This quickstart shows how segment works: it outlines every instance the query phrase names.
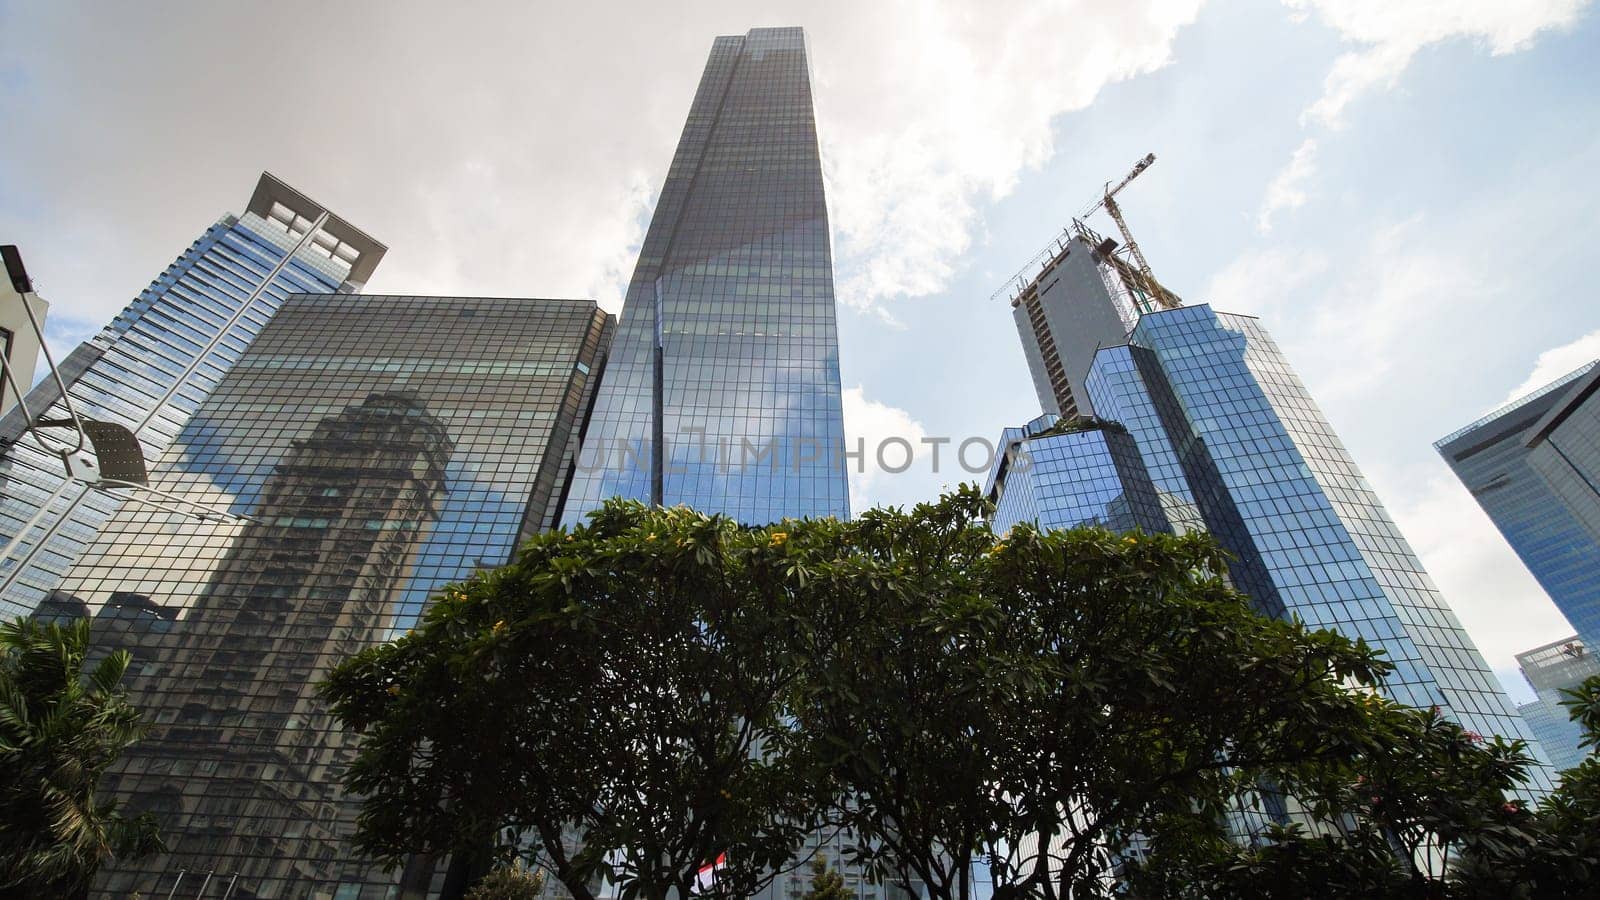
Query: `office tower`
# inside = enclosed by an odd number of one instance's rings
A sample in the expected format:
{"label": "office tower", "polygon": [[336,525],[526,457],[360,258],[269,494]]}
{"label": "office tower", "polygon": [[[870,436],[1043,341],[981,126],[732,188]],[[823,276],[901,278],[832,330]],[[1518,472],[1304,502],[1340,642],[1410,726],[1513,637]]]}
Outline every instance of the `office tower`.
{"label": "office tower", "polygon": [[665,504],[684,504],[758,525],[787,516],[846,516],[848,508],[831,250],[805,40],[800,28],[765,28],[715,40],[627,291],[618,333],[584,441],[584,459],[562,518],[570,526],[612,496],[650,500],[656,346],[661,347]]}
{"label": "office tower", "polygon": [[1595,361],[1489,414],[1433,444],[1577,632],[1586,647],[1600,646],[1600,397],[1600,361]]}
{"label": "office tower", "polygon": [[[13,245],[0,246],[0,259],[3,263],[6,277],[0,281],[0,354],[11,380],[0,379],[0,415],[4,415],[17,402],[18,394],[12,390],[12,381],[24,393],[30,387],[41,348],[37,332],[43,330],[49,304],[35,293],[18,248]],[[31,309],[33,316],[31,322],[28,314]]]}
{"label": "office tower", "polygon": [[156,812],[172,852],[105,870],[96,889],[105,896],[196,897],[384,896],[401,878],[355,856],[349,842],[359,804],[339,790],[356,741],[336,726],[316,696],[316,687],[336,661],[409,628],[438,587],[509,561],[519,540],[552,522],[588,386],[601,367],[614,320],[590,301],[453,298],[320,294],[290,296],[187,423],[152,471],[152,485],[188,499],[249,515],[243,524],[200,522],[129,503],[116,512],[47,604],[50,609],[87,611],[117,624],[104,639],[135,654],[131,699],[156,727],[110,775],[104,788],[132,810]]}
{"label": "office tower", "polygon": [[1591,750],[1580,745],[1583,737],[1582,729],[1569,717],[1569,710],[1561,704],[1565,698],[1561,691],[1574,689],[1591,677],[1600,675],[1600,662],[1576,635],[1517,655],[1518,664],[1525,678],[1537,695],[1534,701],[1519,705],[1518,709],[1536,734],[1558,772],[1578,766]]}
{"label": "office tower", "polygon": [[[290,293],[360,290],[387,248],[271,174],[263,174],[242,214],[223,216],[97,335],[78,347],[59,364],[74,409],[80,417],[122,425],[136,436],[146,461],[155,461]],[[67,478],[62,460],[38,447],[19,408],[0,420],[0,546],[23,534],[0,564],[0,615],[31,612],[64,575],[122,501],[110,493]],[[43,379],[26,397],[31,412],[58,420],[69,417],[53,379]],[[73,441],[65,428],[42,429],[55,444]]]}
{"label": "office tower", "polygon": [[[1121,346],[1103,346],[1089,357],[1066,360],[1068,373],[1083,365],[1083,389],[1098,418],[1125,426],[1137,448],[1167,524],[1180,533],[1202,527],[1236,558],[1229,577],[1267,615],[1298,618],[1313,628],[1328,628],[1383,649],[1395,668],[1383,688],[1393,699],[1422,709],[1437,705],[1470,731],[1530,740],[1536,755],[1542,752],[1467,634],[1275,343],[1255,318],[1213,311],[1209,305],[1166,307],[1140,302]],[[1046,459],[1028,472],[1034,483],[1085,477],[1075,463]],[[1013,506],[993,521],[999,530],[1022,518],[1058,524]],[[1109,247],[1098,261],[1102,272],[1121,270]],[[1534,791],[1549,788],[1548,772],[1540,766],[1533,774]],[[1106,292],[1090,289],[1085,304],[1102,303]],[[1127,484],[1130,496],[1143,493],[1143,478]],[[1113,471],[1101,466],[1094,474],[1105,478]],[[1067,258],[1083,249],[1072,244]]]}
{"label": "office tower", "polygon": [[1008,525],[1024,520],[1045,528],[1069,528],[1087,524],[1120,531],[1168,532],[1172,530],[1134,439],[1120,423],[1085,418],[1061,419],[1047,413],[1022,428],[1008,428],[1003,432],[984,492],[996,504],[995,521]]}

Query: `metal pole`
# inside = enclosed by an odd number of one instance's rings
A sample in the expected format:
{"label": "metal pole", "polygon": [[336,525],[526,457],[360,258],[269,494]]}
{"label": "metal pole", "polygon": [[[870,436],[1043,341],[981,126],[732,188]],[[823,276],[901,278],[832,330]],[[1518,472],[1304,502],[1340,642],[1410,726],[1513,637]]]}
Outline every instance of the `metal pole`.
{"label": "metal pole", "polygon": [[651,506],[658,507],[664,506],[664,358],[663,313],[661,278],[657,277],[654,283],[654,332],[652,410],[652,429],[653,445],[651,461]]}
{"label": "metal pole", "polygon": [[172,900],[173,897],[178,886],[180,886],[186,873],[186,869],[180,869],[177,878],[174,883],[167,896],[166,900]]}
{"label": "metal pole", "polygon": [[[83,451],[85,436],[83,426],[74,406],[48,346],[42,326],[38,321],[29,301],[29,294],[21,294],[20,298],[26,315],[44,356],[52,378],[55,382],[60,393],[61,401],[77,432],[77,443],[71,452]],[[7,367],[6,380],[13,384],[18,396],[18,402],[28,420],[30,430],[34,423],[26,407],[22,402],[23,392],[17,385],[14,377]],[[36,434],[35,441],[43,448],[47,450],[41,439]]]}
{"label": "metal pole", "polygon": [[[130,429],[136,437],[161,411],[166,404],[184,385],[188,377],[196,371],[209,355],[228,335],[229,329],[247,313],[252,305],[292,261],[296,254],[310,244],[331,215],[324,209],[308,229],[273,267],[189,364],[140,422]],[[15,568],[0,583],[0,593],[9,588],[34,557],[55,534],[87,496],[90,488],[86,486],[48,530],[18,561]],[[84,432],[63,380],[43,339],[43,333],[24,297],[24,306],[40,340],[42,351],[61,392],[61,401],[72,419],[77,423],[78,439],[77,450],[83,450]],[[6,547],[6,555],[10,554],[23,538],[20,534]],[[29,522],[28,529],[35,527],[38,522]],[[52,496],[52,503],[59,493]]]}

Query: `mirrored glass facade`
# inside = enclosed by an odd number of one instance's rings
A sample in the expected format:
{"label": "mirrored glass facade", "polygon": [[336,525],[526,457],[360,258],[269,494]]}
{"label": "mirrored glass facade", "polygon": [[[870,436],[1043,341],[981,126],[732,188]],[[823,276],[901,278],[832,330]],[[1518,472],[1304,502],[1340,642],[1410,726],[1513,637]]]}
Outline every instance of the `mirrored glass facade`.
{"label": "mirrored glass facade", "polygon": [[[1266,614],[1297,617],[1312,627],[1330,628],[1383,649],[1396,668],[1384,688],[1394,699],[1418,707],[1439,706],[1469,730],[1531,740],[1536,755],[1542,752],[1479,653],[1275,343],[1255,318],[1214,312],[1207,304],[1145,313],[1125,346],[1098,352],[1087,383],[1095,409],[1108,418],[1126,414],[1128,426],[1166,507],[1196,510],[1204,524],[1237,559],[1231,577]],[[1547,789],[1549,773],[1541,768],[1534,772],[1534,789]]]}
{"label": "mirrored glass facade", "polygon": [[163,490],[252,517],[246,524],[203,523],[128,504],[116,512],[45,606],[53,614],[92,615],[102,641],[132,652],[131,697],[155,726],[103,785],[130,810],[156,813],[171,853],[105,870],[96,888],[102,896],[274,898],[389,897],[400,877],[352,857],[348,843],[358,806],[337,786],[356,741],[336,727],[315,696],[315,686],[338,660],[411,626],[437,587],[508,561],[520,538],[551,522],[589,383],[600,368],[613,320],[590,301],[410,297],[322,294],[290,297],[195,413],[152,471],[152,483]]}
{"label": "mirrored glass facade", "polygon": [[799,28],[765,28],[715,40],[629,286],[607,373],[602,382],[563,522],[576,523],[610,496],[650,499],[654,353],[658,302],[664,363],[665,500],[757,525],[788,516],[846,516],[848,508],[831,250],[806,46]]}
{"label": "mirrored glass facade", "polygon": [[[358,291],[383,256],[385,247],[268,173],[263,175],[243,215],[228,215],[212,226],[104,329],[60,362],[73,406],[81,417],[124,425],[139,439],[146,462],[153,464],[282,303],[293,292]],[[15,407],[0,422],[0,547],[10,541],[48,503],[48,510],[0,563],[0,615],[11,616],[31,612],[64,575],[120,504],[119,498],[67,479],[63,462],[23,432],[28,418]],[[65,420],[68,412],[53,381],[47,378],[27,394],[27,405],[36,417]],[[43,428],[43,440],[52,448],[74,443],[67,428]]]}
{"label": "mirrored glass facade", "polygon": [[1002,436],[994,473],[985,491],[996,507],[991,526],[1002,533],[1018,522],[1028,522],[1042,528],[1102,527],[1117,531],[1167,532],[1172,531],[1134,439],[1122,424],[1100,420],[1073,419],[1075,430],[1068,433],[1050,433],[1059,420],[1048,413],[1021,429],[1007,429]]}
{"label": "mirrored glass facade", "polygon": [[1600,646],[1600,361],[1593,362],[1441,439],[1434,446],[1588,646]]}

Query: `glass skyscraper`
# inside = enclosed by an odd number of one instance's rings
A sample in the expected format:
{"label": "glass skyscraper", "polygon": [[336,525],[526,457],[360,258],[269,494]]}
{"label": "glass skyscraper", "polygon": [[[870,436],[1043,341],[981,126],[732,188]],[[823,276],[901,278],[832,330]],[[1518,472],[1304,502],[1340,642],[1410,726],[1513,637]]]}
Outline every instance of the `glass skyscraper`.
{"label": "glass skyscraper", "polygon": [[1600,361],[1595,361],[1493,412],[1433,444],[1437,450],[1481,506],[1588,647],[1600,647],[1600,396]]}
{"label": "glass skyscraper", "polygon": [[128,504],[118,510],[40,612],[94,618],[102,641],[132,652],[131,699],[154,725],[152,734],[133,748],[103,786],[129,810],[156,813],[172,852],[106,869],[96,887],[102,896],[273,898],[391,896],[400,877],[355,856],[349,844],[359,804],[340,790],[340,776],[356,750],[356,739],[336,726],[316,696],[316,687],[336,661],[409,628],[438,587],[509,561],[521,538],[549,526],[573,460],[570,452],[589,387],[601,367],[614,320],[590,301],[493,299],[322,294],[290,296],[190,419],[151,472],[154,487],[251,517],[248,522],[220,526]]}
{"label": "glass skyscraper", "polygon": [[1573,689],[1589,678],[1600,675],[1600,661],[1576,635],[1517,655],[1518,664],[1525,678],[1537,695],[1534,701],[1519,705],[1518,709],[1538,736],[1557,772],[1579,766],[1590,750],[1580,745],[1583,738],[1582,729],[1570,718],[1569,711],[1562,703],[1565,698],[1561,691]]}
{"label": "glass skyscraper", "polygon": [[[713,44],[635,268],[561,521],[574,526],[611,496],[650,500],[657,350],[660,346],[664,504],[683,504],[755,525],[790,517],[849,515],[831,245],[806,41],[801,28],[758,28],[742,36],[718,36]],[[764,900],[799,898],[811,881],[803,865],[778,879],[758,896]],[[868,882],[854,866],[842,870],[851,891],[865,900],[893,896],[898,889]],[[831,861],[844,857],[839,835],[812,838]]]}
{"label": "glass skyscraper", "polygon": [[[71,402],[81,417],[123,425],[137,437],[147,461],[155,461],[290,293],[359,291],[385,253],[385,247],[327,209],[270,174],[262,175],[243,214],[223,216],[102,331],[60,361]],[[0,418],[0,546],[7,545],[44,506],[49,507],[0,563],[0,616],[31,612],[63,576],[122,502],[119,498],[68,479],[61,457],[46,453],[24,429],[28,423],[19,406]],[[27,405],[36,418],[65,419],[68,414],[53,380],[46,378],[27,394]],[[66,429],[44,429],[47,440],[66,440]]]}
{"label": "glass skyscraper", "polygon": [[650,499],[654,366],[657,340],[663,360],[664,500],[758,525],[787,516],[846,516],[848,507],[831,249],[806,45],[800,28],[764,28],[715,40],[628,289],[620,323],[563,520],[573,525],[611,496]]}
{"label": "glass skyscraper", "polygon": [[[1208,305],[1179,306],[1136,302],[1124,320],[1129,329],[1117,344],[1053,341],[1077,351],[1059,355],[1063,374],[1082,387],[1081,407],[1094,409],[1093,432],[1110,438],[1106,422],[1120,423],[1144,464],[1142,470],[1115,463],[1115,451],[1030,454],[1025,498],[1045,489],[1053,496],[1107,498],[1125,506],[1148,509],[1152,492],[1163,525],[1178,533],[1204,528],[1237,558],[1229,575],[1266,615],[1298,618],[1313,628],[1328,628],[1383,649],[1395,669],[1383,688],[1392,698],[1415,707],[1438,706],[1470,731],[1528,740],[1536,756],[1544,752],[1376,496],[1271,337],[1255,318],[1216,312]],[[998,530],[1024,519],[1050,528],[1111,519],[1067,504],[1007,502],[1017,475],[991,479],[991,494],[1000,500],[994,523]],[[1113,282],[1120,271],[1109,243],[1073,241],[1062,252],[1067,259],[1080,252]],[[1110,295],[1098,280],[1079,274],[1086,306],[1104,306]],[[1028,354],[1037,384],[1052,383],[1040,355]],[[1549,771],[1538,766],[1531,782],[1536,793],[1549,788]],[[1062,266],[1060,258],[1038,277],[1050,280]],[[1055,301],[1068,306],[1075,301],[1070,291]]]}
{"label": "glass skyscraper", "polygon": [[1083,418],[1062,420],[1048,413],[1020,428],[1007,428],[1002,435],[985,493],[996,506],[994,520],[1006,527],[1023,520],[1045,528],[1069,528],[1087,524],[1120,531],[1168,532],[1172,529],[1134,439],[1120,423]]}

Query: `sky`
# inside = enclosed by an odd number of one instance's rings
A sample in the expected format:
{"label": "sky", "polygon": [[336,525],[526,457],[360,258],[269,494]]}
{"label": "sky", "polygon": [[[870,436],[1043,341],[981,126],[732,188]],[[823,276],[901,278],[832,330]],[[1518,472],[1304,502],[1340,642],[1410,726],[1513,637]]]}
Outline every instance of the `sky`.
{"label": "sky", "polygon": [[[377,293],[589,297],[616,311],[713,37],[764,25],[803,25],[808,31],[835,253],[847,432],[874,445],[883,438],[993,437],[1039,412],[1007,305],[990,296],[1102,190],[1148,151],[1158,159],[1119,199],[1159,279],[1187,300],[1262,317],[1514,698],[1531,699],[1512,656],[1572,631],[1432,448],[1431,441],[1600,354],[1600,306],[1587,273],[1600,196],[1600,14],[1591,0],[1159,0],[1114,2],[494,3],[88,3],[0,0],[0,242],[19,244],[50,311],[50,344],[61,354],[102,326],[215,219],[242,208],[261,170],[274,172],[390,246],[367,290]],[[908,471],[852,473],[853,507],[916,502],[969,476],[923,453]]]}

